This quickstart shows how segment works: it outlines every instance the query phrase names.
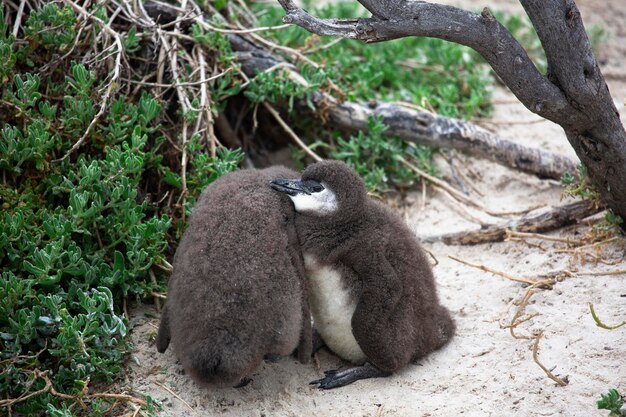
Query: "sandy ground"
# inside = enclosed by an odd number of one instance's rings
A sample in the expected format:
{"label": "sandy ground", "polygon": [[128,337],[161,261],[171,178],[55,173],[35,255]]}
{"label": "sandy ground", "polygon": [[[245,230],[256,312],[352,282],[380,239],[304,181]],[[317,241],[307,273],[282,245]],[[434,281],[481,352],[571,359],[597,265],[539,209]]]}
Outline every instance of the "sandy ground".
{"label": "sandy ground", "polygon": [[[538,240],[527,240],[469,246],[425,245],[440,262],[434,268],[442,301],[452,312],[459,332],[448,346],[389,378],[361,381],[340,389],[323,391],[310,387],[307,382],[321,377],[323,370],[347,365],[325,350],[318,352],[319,367],[299,364],[294,358],[284,358],[277,363],[263,365],[252,377],[253,381],[245,388],[206,390],[198,387],[185,375],[171,352],[159,355],[152,343],[159,320],[150,306],[132,312],[132,339],[135,346],[130,377],[132,389],[152,395],[164,405],[162,415],[177,416],[497,416],[607,416],[607,412],[596,410],[595,401],[611,387],[626,393],[626,328],[610,331],[596,327],[589,312],[588,303],[594,303],[602,319],[609,324],[626,319],[626,275],[594,276],[579,274],[626,268],[623,258],[625,241],[617,241],[602,247],[602,257],[617,264],[611,265],[581,262],[570,254],[555,252],[565,247],[563,243]],[[472,194],[493,210],[520,210],[538,205],[551,205],[560,203],[562,188],[554,182],[539,180],[492,163],[458,155],[456,159],[457,170],[471,177],[471,184],[484,195]],[[498,87],[494,92],[495,108],[493,116],[479,123],[502,135],[526,144],[574,155],[559,127],[527,111],[510,93]],[[623,116],[626,96],[626,4],[621,0],[602,2],[578,1],[585,21],[606,25],[612,36],[599,52],[612,94]],[[477,227],[458,206],[440,194],[428,189],[425,202],[420,192],[412,193],[404,200],[394,205],[420,237]],[[450,256],[533,279],[542,274],[568,269],[579,273],[557,283],[552,290],[536,290],[524,312],[538,315],[516,327],[517,335],[529,337],[543,330],[538,352],[540,361],[556,375],[569,381],[567,386],[557,386],[532,359],[533,339],[514,339],[506,327],[511,321],[526,290],[523,285],[453,261]],[[479,4],[511,12],[521,11],[517,1],[491,0]],[[561,230],[551,235],[578,239],[588,230],[585,225]],[[465,7],[478,7],[478,3],[465,0]],[[450,171],[445,163],[442,167],[444,175]]]}

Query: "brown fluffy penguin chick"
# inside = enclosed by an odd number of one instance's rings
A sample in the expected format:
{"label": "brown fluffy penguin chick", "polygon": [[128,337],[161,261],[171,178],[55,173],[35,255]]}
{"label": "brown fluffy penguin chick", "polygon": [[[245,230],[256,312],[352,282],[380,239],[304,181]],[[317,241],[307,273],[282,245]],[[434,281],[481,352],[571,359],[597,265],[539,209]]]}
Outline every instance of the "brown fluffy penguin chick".
{"label": "brown fluffy penguin chick", "polygon": [[310,305],[315,327],[328,347],[343,358],[365,366],[338,371],[329,371],[323,379],[311,383],[326,389],[346,385],[359,379],[385,376],[441,347],[452,337],[455,327],[449,312],[439,303],[434,279],[429,261],[414,235],[400,218],[383,204],[369,198],[363,182],[357,174],[344,163],[336,161],[324,161],[309,166],[303,173],[301,179],[276,179],[271,183],[274,189],[288,194],[293,201],[296,212],[296,226],[305,261]]}
{"label": "brown fluffy penguin chick", "polygon": [[311,324],[305,293],[304,270],[295,227],[293,205],[287,197],[273,191],[268,184],[273,177],[299,175],[283,166],[260,170],[245,170],[227,174],[207,187],[198,199],[173,261],[173,272],[168,285],[168,296],[157,336],[157,350],[164,353],[170,343],[186,371],[197,383],[223,385],[245,384],[249,375],[256,369],[266,356],[291,354],[297,347],[300,360],[305,363],[311,355]]}

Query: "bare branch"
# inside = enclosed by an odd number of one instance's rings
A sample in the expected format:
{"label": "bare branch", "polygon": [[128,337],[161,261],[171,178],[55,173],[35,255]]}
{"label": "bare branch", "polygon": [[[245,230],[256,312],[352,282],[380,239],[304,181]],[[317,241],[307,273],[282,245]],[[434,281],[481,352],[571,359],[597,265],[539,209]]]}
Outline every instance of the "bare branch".
{"label": "bare branch", "polygon": [[93,20],[99,24],[107,34],[113,37],[117,49],[116,53],[116,57],[112,73],[109,81],[105,87],[99,111],[94,117],[81,137],[62,158],[52,161],[55,162],[61,162],[67,158],[77,149],[78,149],[87,138],[92,129],[107,109],[108,101],[113,90],[115,90],[120,73],[121,67],[121,62],[123,51],[123,44],[120,35],[114,30],[108,24],[79,5],[70,0],[63,0],[78,12],[86,19]]}
{"label": "bare branch", "polygon": [[[378,0],[358,0],[361,5],[371,12],[373,16],[385,20],[390,19],[397,15],[398,11],[402,11],[407,12],[407,4],[406,0],[390,0],[387,2],[382,2]],[[404,14],[398,14],[401,16]]]}
{"label": "bare branch", "polygon": [[24,5],[25,7],[26,0],[22,0],[17,11],[17,15],[16,15],[13,29],[13,33],[12,31],[14,37],[17,37],[20,28],[24,10]]}
{"label": "bare branch", "polygon": [[[188,122],[185,116],[192,106],[185,90],[178,85],[176,88],[178,99],[183,111],[182,123],[181,142],[182,153],[181,160],[181,191],[180,198],[182,201],[181,205],[182,209],[182,221],[185,222],[186,213],[185,212],[185,205],[187,193],[187,175],[186,175],[188,159],[187,149],[188,133]],[[171,72],[174,80],[180,80],[180,76],[178,72],[178,43],[175,37],[172,38],[172,43],[171,47],[159,28],[158,32],[169,56]],[[185,9],[187,4],[187,0],[182,0],[181,4],[181,8]],[[177,22],[174,33],[180,33],[180,26]]]}
{"label": "bare branch", "polygon": [[[577,154],[588,169],[589,177],[600,193],[603,202],[615,212],[626,219],[626,142],[626,134],[617,110],[593,53],[579,12],[573,0],[520,0],[538,33],[548,61],[548,77],[562,90],[574,109],[577,117],[571,123],[559,122],[563,127],[569,140]],[[621,226],[626,231],[626,222]]]}
{"label": "bare branch", "polygon": [[152,82],[138,81],[131,79],[123,78],[123,81],[144,86],[161,87],[174,87],[197,86],[202,86],[223,76],[229,73],[234,68],[230,67],[220,73],[207,78],[201,77],[200,81],[190,82],[178,82],[178,81],[170,83],[158,83]]}
{"label": "bare branch", "polygon": [[365,40],[357,31],[357,25],[361,22],[366,21],[371,19],[320,19],[313,16],[297,6],[292,0],[278,0],[287,13],[282,20],[286,24],[295,24],[302,27],[312,33],[323,35],[336,36],[340,37]]}
{"label": "bare branch", "polygon": [[[200,107],[206,118],[206,132],[209,140],[210,154],[214,159],[216,155],[216,148],[217,138],[214,131],[214,121],[212,109],[212,102],[209,89],[207,88],[206,84],[202,84],[201,89],[201,96]],[[205,51],[198,47],[198,59],[200,67],[200,78],[205,79],[206,69]],[[195,129],[196,132],[199,131],[200,125],[203,121],[203,117],[198,117]]]}
{"label": "bare branch", "polygon": [[215,27],[209,24],[203,19],[193,19],[202,25],[206,29],[210,31],[215,32],[229,34],[246,34],[260,32],[264,31],[281,30],[291,26],[287,24],[275,26],[261,27],[252,28],[246,29],[223,29]]}
{"label": "bare branch", "polygon": [[600,71],[598,64],[592,52],[589,41],[581,19],[580,13],[573,0],[519,0],[531,20],[545,51],[548,64],[548,76],[565,94],[575,108],[581,110],[589,100],[594,100],[598,93],[612,101],[606,88],[602,89]]}
{"label": "bare branch", "polygon": [[262,103],[265,108],[275,119],[301,149],[308,155],[317,162],[322,161],[322,158],[320,157],[307,146],[293,131],[285,121],[281,118],[279,114],[271,105],[266,102]]}
{"label": "bare branch", "polygon": [[503,241],[507,236],[507,230],[515,230],[521,232],[540,232],[557,229],[561,227],[579,222],[583,219],[599,212],[601,209],[591,204],[587,201],[576,201],[576,202],[560,206],[552,207],[546,210],[542,210],[500,223],[484,226],[478,230],[470,232],[466,231],[435,236],[420,237],[424,241],[429,242],[442,241],[447,244],[475,244],[488,242]]}
{"label": "bare branch", "polygon": [[[394,16],[393,20],[367,19],[319,19],[312,16],[289,0],[280,0],[287,13],[282,21],[299,25],[312,33],[358,39],[368,42],[376,42],[411,36],[422,36],[438,38],[465,45],[475,50],[483,56],[502,80],[526,107],[545,118],[560,123],[572,123],[578,115],[561,90],[546,77],[539,72],[522,47],[504,27],[486,9],[480,14],[474,13],[450,6],[423,2],[400,2],[396,1],[378,2],[389,9],[387,16]],[[392,9],[395,5],[400,9]]]}
{"label": "bare branch", "polygon": [[541,178],[559,179],[566,172],[576,175],[578,162],[566,156],[526,146],[507,140],[476,125],[459,119],[445,117],[399,105],[380,102],[360,103],[347,102],[337,105],[329,113],[329,124],[354,131],[367,128],[368,117],[380,117],[388,128],[385,134],[398,136],[403,139],[423,145],[450,148],[468,152],[476,156],[488,159],[524,172],[535,174]]}
{"label": "bare branch", "polygon": [[[463,264],[491,273],[495,275],[501,276],[509,280],[526,284],[533,285],[537,284],[539,282],[525,277],[513,275],[500,271],[494,269],[481,264],[477,264],[466,261],[452,255],[448,255],[448,259],[449,258]],[[541,284],[544,285],[544,283]]]}

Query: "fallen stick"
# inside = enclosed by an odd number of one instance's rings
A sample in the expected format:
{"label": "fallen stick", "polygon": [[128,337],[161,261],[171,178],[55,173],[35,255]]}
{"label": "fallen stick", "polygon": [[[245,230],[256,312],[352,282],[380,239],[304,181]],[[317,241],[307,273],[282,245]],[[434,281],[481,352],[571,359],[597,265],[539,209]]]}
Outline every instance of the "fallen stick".
{"label": "fallen stick", "polygon": [[461,259],[452,255],[448,255],[449,258],[458,262],[481,270],[487,272],[491,273],[495,275],[501,276],[509,280],[526,284],[533,285],[537,284],[538,282],[531,279],[519,276],[515,276],[501,271],[498,271],[481,264],[475,264]]}
{"label": "fallen stick", "polygon": [[557,383],[560,386],[566,386],[569,382],[567,377],[561,378],[556,376],[546,367],[539,361],[538,356],[538,350],[539,342],[543,335],[543,330],[535,337],[535,341],[532,348],[532,353],[534,362],[545,372],[547,376]]}
{"label": "fallen stick", "polygon": [[504,241],[507,237],[507,230],[513,230],[518,232],[537,233],[556,229],[579,222],[583,219],[604,210],[585,200],[559,206],[551,207],[546,210],[530,213],[521,217],[485,226],[478,230],[472,231],[465,231],[434,236],[419,237],[423,242],[434,242],[441,241],[450,245],[462,245]]}
{"label": "fallen stick", "polygon": [[466,152],[472,155],[490,160],[526,173],[530,173],[542,178],[559,180],[565,172],[575,175],[577,171],[577,162],[570,158],[536,148],[527,147],[500,137],[474,124],[459,119],[449,118],[395,104],[374,101],[367,104],[352,102],[337,104],[329,110],[329,124],[339,128],[351,131],[367,130],[368,119],[372,117],[380,117],[388,128],[383,134],[390,136],[396,135],[405,140],[427,146],[448,148]]}

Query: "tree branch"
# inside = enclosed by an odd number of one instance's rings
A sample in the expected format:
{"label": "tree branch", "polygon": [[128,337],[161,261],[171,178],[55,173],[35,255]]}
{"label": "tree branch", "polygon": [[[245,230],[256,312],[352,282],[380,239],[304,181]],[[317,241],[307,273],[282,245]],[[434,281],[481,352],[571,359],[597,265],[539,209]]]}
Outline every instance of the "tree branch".
{"label": "tree branch", "polygon": [[611,99],[606,88],[602,89],[601,80],[597,76],[600,71],[592,50],[578,10],[573,0],[519,0],[536,30],[545,52],[548,64],[548,71],[547,75],[566,95],[571,104],[580,111],[589,100],[596,100],[599,91],[606,98]]}
{"label": "tree branch", "polygon": [[[358,0],[361,5],[371,12],[373,16],[385,20],[392,19],[396,16],[403,16],[410,12],[410,4],[405,0],[389,0],[386,2],[382,2],[379,0]],[[396,13],[400,11],[400,15]]]}
{"label": "tree branch", "polygon": [[362,19],[319,19],[315,18],[302,9],[298,7],[290,0],[279,0],[279,1],[288,14],[281,19],[285,23],[296,24],[313,33],[340,37],[357,39],[358,37],[354,26]]}
{"label": "tree branch", "polygon": [[[421,2],[379,1],[380,5],[388,10],[384,16],[395,18],[387,20],[372,18],[350,19],[321,19],[314,17],[295,5],[292,0],[279,0],[287,13],[282,22],[296,24],[313,33],[320,35],[340,36],[370,42],[378,42],[410,36],[422,36],[438,38],[464,45],[476,50],[486,60],[496,73],[526,107],[545,118],[560,124],[565,123],[572,123],[580,117],[559,88],[537,70],[525,51],[517,41],[491,14],[486,7],[480,15],[451,6]],[[360,1],[367,8],[370,2]]]}

